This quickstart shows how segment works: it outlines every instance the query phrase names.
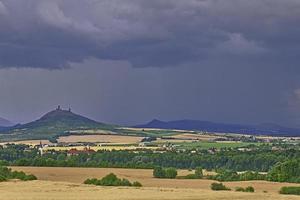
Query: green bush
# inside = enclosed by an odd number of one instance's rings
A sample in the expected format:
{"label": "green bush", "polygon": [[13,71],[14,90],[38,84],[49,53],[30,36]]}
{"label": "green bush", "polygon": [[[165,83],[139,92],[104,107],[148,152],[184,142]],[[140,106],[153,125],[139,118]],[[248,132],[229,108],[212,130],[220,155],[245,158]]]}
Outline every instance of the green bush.
{"label": "green bush", "polygon": [[161,167],[155,167],[153,171],[153,176],[156,178],[165,178],[165,170]]}
{"label": "green bush", "polygon": [[217,191],[224,190],[228,191],[232,189],[226,187],[226,186],[221,183],[212,183],[211,185],[211,189]]}
{"label": "green bush", "polygon": [[4,160],[0,160],[0,166],[8,166],[9,164],[10,163]]}
{"label": "green bush", "polygon": [[31,174],[28,175],[23,179],[24,181],[37,180],[37,177],[35,175]]}
{"label": "green bush", "polygon": [[165,178],[174,179],[176,178],[177,174],[177,170],[174,168],[169,168],[165,169]]}
{"label": "green bush", "polygon": [[198,177],[194,174],[189,174],[183,177],[179,177],[181,178],[184,179],[198,179]]}
{"label": "green bush", "polygon": [[237,187],[235,190],[235,191],[242,192],[253,192],[256,190],[251,186],[249,186],[245,188],[241,187]]}
{"label": "green bush", "polygon": [[5,176],[0,175],[0,182],[3,182],[8,180],[4,177]]}
{"label": "green bush", "polygon": [[296,195],[300,195],[300,187],[294,187],[290,186],[288,187],[282,187],[279,193],[282,194],[287,194]]}
{"label": "green bush", "polygon": [[90,184],[97,185],[98,180],[95,178],[91,179],[88,179],[84,181],[84,184]]}
{"label": "green bush", "polygon": [[254,187],[250,186],[249,186],[245,188],[245,192],[255,192],[255,191]]}
{"label": "green bush", "polygon": [[156,178],[167,178],[172,179],[176,178],[177,174],[177,170],[174,168],[168,168],[164,169],[160,167],[155,167],[153,171],[153,176]]}
{"label": "green bush", "polygon": [[239,176],[237,172],[229,170],[221,170],[223,171],[219,171],[217,175],[209,177],[212,179],[219,181],[237,181],[239,180]]}
{"label": "green bush", "polygon": [[236,186],[235,191],[240,192],[245,192],[245,189],[242,187],[237,187]]}
{"label": "green bush", "polygon": [[195,170],[195,177],[199,179],[203,178],[203,169],[201,167],[197,167]]}
{"label": "green bush", "polygon": [[110,173],[99,181],[97,181],[99,185],[110,186],[116,186],[121,185],[121,181],[122,183],[121,179],[117,178],[117,176],[115,175],[116,174]]}
{"label": "green bush", "polygon": [[136,181],[132,183],[132,186],[135,187],[142,187],[142,184],[140,182]]}
{"label": "green bush", "polygon": [[128,186],[141,187],[142,185],[141,183],[137,182],[132,183],[128,180],[126,179],[122,179],[118,178],[115,174],[111,173],[107,175],[106,176],[99,180],[95,178],[91,179],[88,179],[84,181],[84,184],[98,185],[105,186]]}

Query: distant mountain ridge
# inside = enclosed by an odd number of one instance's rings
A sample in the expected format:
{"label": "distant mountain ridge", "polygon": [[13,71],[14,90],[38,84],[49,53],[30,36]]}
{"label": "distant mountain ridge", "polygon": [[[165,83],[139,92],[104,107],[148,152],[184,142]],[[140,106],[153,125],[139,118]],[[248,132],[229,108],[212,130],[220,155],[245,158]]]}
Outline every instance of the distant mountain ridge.
{"label": "distant mountain ridge", "polygon": [[75,130],[98,129],[110,129],[114,126],[107,124],[98,122],[83,116],[74,113],[70,110],[64,110],[59,107],[58,108],[45,114],[39,119],[29,123],[23,124],[19,124],[8,129],[2,130],[2,132],[0,128],[1,133],[6,135],[0,137],[0,140],[5,140],[5,139],[9,140],[32,139],[49,139],[59,137],[57,136],[62,135],[69,131]]}
{"label": "distant mountain ridge", "polygon": [[[74,113],[70,110],[64,110],[59,107],[47,113],[37,120],[24,124],[19,124],[9,127],[0,127],[0,141],[28,140],[37,139],[39,140],[46,139],[54,140],[61,136],[70,134],[69,131],[98,129],[99,130],[118,131],[118,127],[114,125],[102,123]],[[150,128],[169,129],[190,130],[211,132],[245,134],[279,136],[300,136],[300,130],[281,126],[274,124],[268,123],[257,125],[248,125],[232,124],[218,123],[206,121],[192,120],[162,121],[156,119],[146,124],[134,126],[140,128]]]}
{"label": "distant mountain ridge", "polygon": [[139,128],[151,128],[168,129],[189,130],[202,131],[211,132],[226,133],[230,133],[260,135],[283,136],[300,136],[300,129],[289,128],[270,123],[266,123],[258,125],[247,125],[233,124],[217,123],[208,121],[192,120],[183,120],[169,121],[167,122],[155,119],[146,124],[134,126],[134,127]]}
{"label": "distant mountain ridge", "polygon": [[8,120],[4,118],[1,118],[0,116],[0,127],[7,127],[15,125],[14,124]]}

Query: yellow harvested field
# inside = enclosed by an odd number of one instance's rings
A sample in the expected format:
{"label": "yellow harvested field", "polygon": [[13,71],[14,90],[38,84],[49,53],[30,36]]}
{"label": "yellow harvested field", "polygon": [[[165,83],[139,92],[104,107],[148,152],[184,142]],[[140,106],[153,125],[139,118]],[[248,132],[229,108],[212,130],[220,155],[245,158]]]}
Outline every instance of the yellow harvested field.
{"label": "yellow harvested field", "polygon": [[[97,143],[108,144],[138,144],[145,137],[132,136],[120,135],[104,134],[94,135],[90,135],[86,134],[88,135],[75,135],[59,137],[58,142],[72,143],[87,142]],[[24,140],[22,141],[9,142],[9,143],[30,145],[32,146],[40,144],[41,141],[43,145],[44,144],[53,144],[47,140]],[[0,143],[0,145],[8,144],[5,141],[4,143]]]}
{"label": "yellow harvested field", "polygon": [[40,181],[32,181],[26,182],[17,181],[13,182],[6,182],[0,183],[0,199],[7,200],[261,200],[259,199],[268,200],[295,200],[300,198],[296,196],[287,196],[276,194],[263,193],[259,192],[251,194],[251,193],[236,192],[230,191],[213,191],[205,189],[170,188],[157,188],[145,187],[139,188],[117,187],[109,187],[93,186],[62,182]]}
{"label": "yellow harvested field", "polygon": [[295,200],[300,198],[296,196],[286,196],[277,194],[253,193],[246,193],[229,191],[213,191],[206,189],[167,188],[157,188],[145,187],[139,188],[117,187],[109,187],[93,186],[63,182],[41,181],[32,181],[26,182],[16,181],[14,182],[4,182],[0,183],[0,199],[7,200],[261,200],[259,199],[268,200]]}
{"label": "yellow harvested field", "polygon": [[8,143],[15,144],[22,144],[34,146],[35,145],[39,145],[41,141],[43,145],[44,144],[53,144],[47,140],[22,140],[24,141],[20,141],[8,142],[0,143],[0,145],[3,145]]}
{"label": "yellow harvested field", "polygon": [[[132,169],[110,168],[78,168],[56,167],[10,167],[14,170],[22,171],[33,174],[37,176],[39,180],[55,181],[59,181],[77,183],[82,183],[88,178],[100,178],[110,173],[114,173],[122,178],[126,178],[133,181],[136,180],[140,181],[144,183],[144,185],[153,187],[160,186],[167,186],[162,183],[159,186],[160,182],[168,181],[166,183],[171,181],[167,180],[156,179],[152,177],[152,170],[146,169]],[[186,174],[192,173],[187,170],[179,170],[179,176],[188,175]],[[176,181],[178,180],[174,180],[174,184]]]}
{"label": "yellow harvested field", "polygon": [[[138,181],[142,183],[146,187],[176,188],[187,189],[198,189],[210,191],[210,187],[211,183],[216,181],[207,180],[169,179],[158,179],[152,177],[152,170],[144,169],[128,169],[106,168],[65,168],[57,167],[53,168],[49,167],[11,167],[15,170],[21,170],[27,173],[31,173],[37,176],[39,180],[59,182],[68,182],[72,183],[77,184],[83,183],[87,178],[100,178],[110,173],[114,173],[118,176],[122,178],[126,178],[132,181]],[[271,194],[279,196],[278,192],[282,186],[287,186],[296,185],[300,186],[300,184],[278,183],[269,182],[265,181],[247,181],[243,182],[225,182],[224,184],[234,190],[235,187],[242,187],[253,186],[257,192],[254,193],[263,193],[263,191],[267,191],[269,196]],[[179,170],[179,176],[188,175],[186,174],[193,173],[186,170]]]}
{"label": "yellow harvested field", "polygon": [[59,137],[58,142],[74,143],[79,142],[85,142],[104,143],[109,143],[128,144],[132,144],[139,143],[143,138],[144,137],[131,136],[113,135],[73,135],[69,136]]}

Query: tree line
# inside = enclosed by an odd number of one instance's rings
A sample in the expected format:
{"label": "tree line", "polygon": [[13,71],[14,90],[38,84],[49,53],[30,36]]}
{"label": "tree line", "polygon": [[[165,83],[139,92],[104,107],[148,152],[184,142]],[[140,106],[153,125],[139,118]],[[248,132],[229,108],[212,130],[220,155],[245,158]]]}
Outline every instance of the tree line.
{"label": "tree line", "polygon": [[255,171],[268,172],[277,162],[283,162],[290,159],[295,159],[300,157],[300,150],[286,150],[278,152],[269,150],[260,149],[249,152],[243,152],[235,150],[225,150],[212,154],[204,151],[198,153],[180,152],[170,152],[156,153],[152,151],[142,151],[138,152],[132,151],[99,151],[93,154],[83,154],[68,156],[66,152],[58,152],[52,151],[46,153],[41,157],[36,149],[27,149],[25,152],[26,146],[20,145],[12,145],[5,148],[0,148],[0,163],[3,162],[9,165],[32,166],[50,166],[73,167],[107,167],[130,168],[153,168],[156,166],[160,166],[165,168],[172,167],[179,169],[194,169],[197,167],[201,167],[208,170],[218,169],[222,168],[237,171]]}
{"label": "tree line", "polygon": [[[264,179],[272,181],[287,182],[300,182],[300,150],[296,149],[283,149],[280,151],[272,151],[269,149],[261,148],[248,152],[243,152],[236,150],[222,150],[213,154],[206,151],[196,153],[184,152],[169,152],[157,153],[150,150],[140,151],[101,151],[91,154],[82,154],[69,156],[66,152],[62,152],[50,151],[41,156],[37,149],[31,149],[24,145],[9,145],[4,148],[0,146],[0,165],[35,166],[66,167],[95,167],[134,168],[154,169],[154,167],[184,169],[194,169],[198,167],[209,170],[219,170],[219,176],[213,178],[219,180],[233,179],[237,180],[246,179],[254,179],[259,180]],[[238,171],[250,171],[255,173],[246,173],[242,176],[236,173]],[[256,172],[268,172],[267,178]]]}

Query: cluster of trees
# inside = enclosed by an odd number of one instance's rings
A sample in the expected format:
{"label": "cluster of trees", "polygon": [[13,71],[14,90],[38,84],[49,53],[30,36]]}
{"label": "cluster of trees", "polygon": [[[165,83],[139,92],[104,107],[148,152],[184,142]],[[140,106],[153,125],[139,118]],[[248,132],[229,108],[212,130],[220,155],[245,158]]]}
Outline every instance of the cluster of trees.
{"label": "cluster of trees", "polygon": [[118,178],[115,174],[111,173],[101,179],[95,179],[97,178],[90,179],[86,179],[88,180],[84,181],[84,184],[100,185],[103,186],[126,186],[141,187],[142,185],[141,183],[136,181],[132,183],[127,179],[122,179]]}
{"label": "cluster of trees", "polygon": [[258,173],[258,172],[247,171],[242,173],[237,173],[236,171],[228,170],[217,170],[218,173],[215,175],[208,176],[209,179],[211,179],[219,181],[242,181],[259,180],[264,180],[266,179],[266,175]]}
{"label": "cluster of trees", "polygon": [[177,173],[178,174],[176,169],[174,168],[169,168],[155,167],[153,171],[153,176],[156,178],[163,178],[174,179],[177,177]]}
{"label": "cluster of trees", "polygon": [[285,182],[300,183],[300,160],[298,159],[294,159],[292,160],[288,160],[284,162],[278,163],[269,171],[267,176],[267,180],[277,182]]}
{"label": "cluster of trees", "polygon": [[38,179],[37,178],[37,177],[31,174],[28,175],[21,171],[13,171],[9,168],[2,166],[0,166],[0,182],[6,181],[12,179],[17,179],[25,181],[34,180]]}

